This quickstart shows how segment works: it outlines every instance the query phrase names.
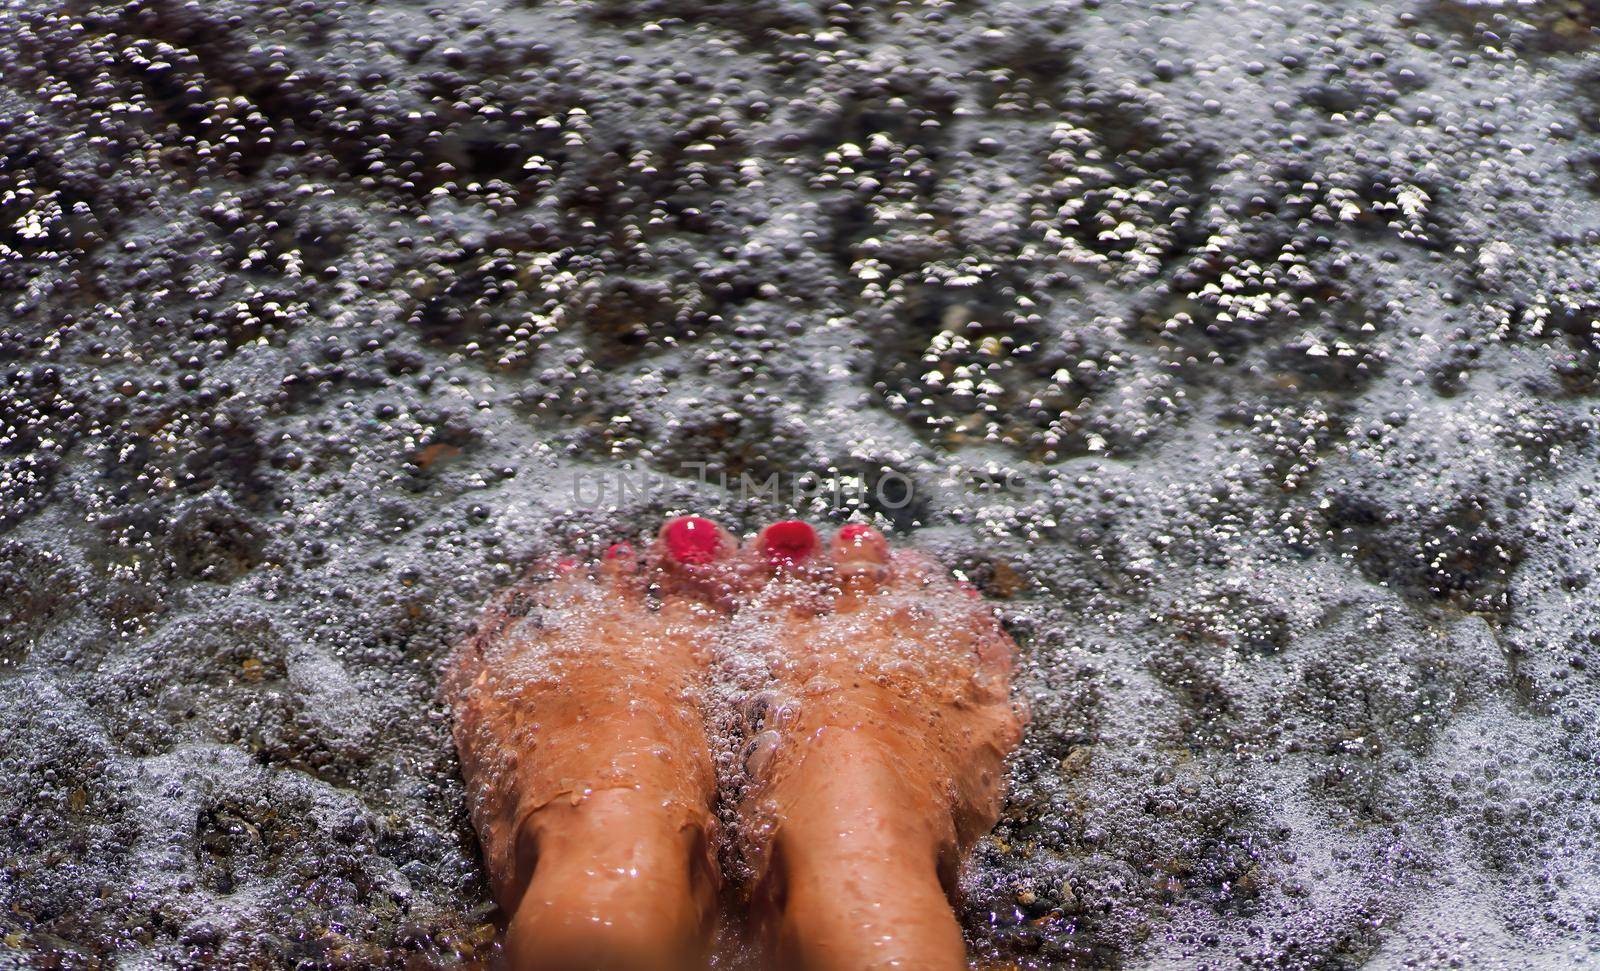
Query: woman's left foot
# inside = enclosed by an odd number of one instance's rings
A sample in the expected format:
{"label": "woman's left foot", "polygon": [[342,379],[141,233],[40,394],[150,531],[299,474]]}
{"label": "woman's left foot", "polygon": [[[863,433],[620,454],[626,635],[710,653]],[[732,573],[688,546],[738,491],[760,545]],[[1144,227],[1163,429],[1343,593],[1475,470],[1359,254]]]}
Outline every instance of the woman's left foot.
{"label": "woman's left foot", "polygon": [[991,827],[999,812],[1006,757],[1020,739],[1023,721],[1009,699],[1014,645],[976,591],[953,582],[937,564],[913,551],[892,551],[882,535],[866,526],[847,526],[825,547],[808,524],[793,522],[771,526],[746,550],[747,572],[759,578],[732,627],[769,656],[771,687],[751,696],[745,707],[747,789],[739,812],[743,838],[753,864],[753,914],[779,966],[810,971],[863,971],[881,968],[959,971],[966,968],[962,936],[950,903],[960,862],[973,843]]}

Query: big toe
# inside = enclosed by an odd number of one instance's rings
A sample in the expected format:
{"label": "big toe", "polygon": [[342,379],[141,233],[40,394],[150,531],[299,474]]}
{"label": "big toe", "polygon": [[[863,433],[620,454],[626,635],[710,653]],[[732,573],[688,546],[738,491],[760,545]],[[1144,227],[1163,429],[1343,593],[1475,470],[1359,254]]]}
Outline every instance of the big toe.
{"label": "big toe", "polygon": [[837,609],[846,612],[856,609],[867,598],[881,591],[890,579],[891,553],[887,540],[877,529],[865,524],[850,524],[839,529],[830,544],[830,555],[835,583],[839,592],[836,604]]}
{"label": "big toe", "polygon": [[690,515],[671,518],[662,525],[648,558],[653,571],[652,583],[662,597],[687,596],[721,609],[727,608],[739,583],[736,561],[739,543],[730,533],[712,520],[699,516]]}

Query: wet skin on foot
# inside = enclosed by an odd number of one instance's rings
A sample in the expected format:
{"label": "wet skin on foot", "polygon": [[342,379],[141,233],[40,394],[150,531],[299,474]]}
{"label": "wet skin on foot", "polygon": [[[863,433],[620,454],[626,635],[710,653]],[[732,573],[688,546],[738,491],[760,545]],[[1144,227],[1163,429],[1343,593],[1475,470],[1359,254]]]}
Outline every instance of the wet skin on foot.
{"label": "wet skin on foot", "polygon": [[1008,699],[1013,645],[987,610],[920,553],[893,550],[870,526],[844,526],[827,544],[803,521],[773,523],[742,548],[709,519],[682,517],[667,522],[643,557],[619,543],[593,568],[571,564],[509,590],[486,613],[478,633],[461,647],[446,682],[457,713],[456,737],[491,880],[511,923],[505,946],[514,966],[532,968],[690,967],[703,962],[714,927],[716,892],[713,755],[701,705],[717,645],[759,655],[763,676],[744,702],[736,840],[753,875],[745,888],[756,935],[779,966],[823,971],[885,967],[958,968],[966,965],[949,897],[960,858],[997,815],[1004,758],[1020,736],[1020,722]]}
{"label": "wet skin on foot", "polygon": [[754,633],[744,640],[767,653],[768,685],[746,703],[743,767],[748,776],[737,834],[751,867],[752,921],[782,966],[808,969],[965,968],[961,937],[949,900],[961,858],[998,816],[1004,758],[1020,739],[1021,721],[1008,696],[1014,646],[984,603],[969,596],[933,561],[913,551],[893,551],[876,529],[846,526],[826,546],[803,524],[776,524],[758,537],[757,548],[784,552],[768,558],[767,582],[751,585],[732,624]]}
{"label": "wet skin on foot", "polygon": [[493,891],[509,923],[504,947],[511,967],[533,969],[700,968],[714,932],[719,877],[715,863],[714,770],[701,705],[713,631],[725,616],[735,541],[708,520],[688,517],[665,523],[658,540],[641,557],[627,544],[613,545],[597,566],[565,562],[535,573],[499,597],[485,612],[477,632],[458,649],[445,682],[455,713],[455,738]]}

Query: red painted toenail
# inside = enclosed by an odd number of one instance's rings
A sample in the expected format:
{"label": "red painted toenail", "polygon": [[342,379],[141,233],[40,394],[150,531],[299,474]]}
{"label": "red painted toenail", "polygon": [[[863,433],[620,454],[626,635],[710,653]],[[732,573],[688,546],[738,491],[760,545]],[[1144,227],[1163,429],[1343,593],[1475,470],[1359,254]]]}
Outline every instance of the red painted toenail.
{"label": "red painted toenail", "polygon": [[712,562],[721,555],[723,543],[718,529],[714,523],[702,517],[688,516],[671,521],[664,529],[662,535],[669,554],[674,560],[687,565],[698,565]]}
{"label": "red painted toenail", "polygon": [[818,545],[818,534],[808,523],[796,520],[773,523],[763,531],[761,539],[762,549],[769,561],[776,563],[801,563],[814,554]]}
{"label": "red painted toenail", "polygon": [[882,535],[873,526],[858,523],[844,526],[838,532],[839,541],[843,544],[854,546],[878,545],[884,542]]}
{"label": "red painted toenail", "polygon": [[858,562],[863,560],[886,563],[889,555],[887,542],[881,533],[870,525],[857,523],[841,527],[836,535],[835,544],[835,556],[845,561]]}
{"label": "red painted toenail", "polygon": [[619,542],[608,547],[604,555],[606,560],[631,559],[636,555],[631,544],[627,542]]}

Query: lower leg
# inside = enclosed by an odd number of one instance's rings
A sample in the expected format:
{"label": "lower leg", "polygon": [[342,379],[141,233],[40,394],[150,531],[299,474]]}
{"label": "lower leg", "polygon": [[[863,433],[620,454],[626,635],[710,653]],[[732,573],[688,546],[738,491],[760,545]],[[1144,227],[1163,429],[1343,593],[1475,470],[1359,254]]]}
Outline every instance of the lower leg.
{"label": "lower leg", "polygon": [[532,860],[532,874],[508,928],[505,944],[509,967],[522,971],[672,971],[703,968],[715,921],[716,879],[710,865],[708,835],[702,825],[671,812],[631,788],[594,791],[575,806],[564,799],[538,810],[523,826],[524,855]]}
{"label": "lower leg", "polygon": [[805,762],[773,793],[784,807],[783,820],[775,837],[762,914],[767,937],[781,967],[798,971],[865,971],[900,967],[920,971],[965,971],[964,943],[944,883],[954,866],[954,836],[947,809],[931,794],[910,784],[893,756],[867,739],[840,734],[815,740]]}

